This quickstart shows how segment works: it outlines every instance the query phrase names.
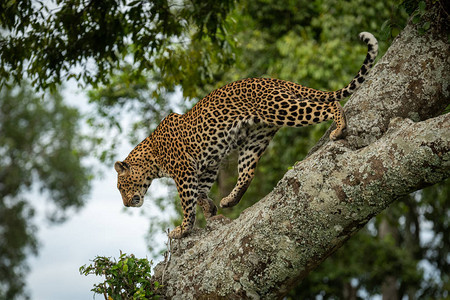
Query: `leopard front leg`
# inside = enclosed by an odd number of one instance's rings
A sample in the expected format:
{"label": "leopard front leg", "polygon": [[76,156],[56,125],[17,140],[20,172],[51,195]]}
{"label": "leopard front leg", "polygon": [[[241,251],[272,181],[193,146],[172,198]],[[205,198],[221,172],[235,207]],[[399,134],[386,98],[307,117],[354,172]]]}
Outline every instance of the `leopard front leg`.
{"label": "leopard front leg", "polygon": [[182,178],[174,178],[176,183],[183,211],[183,220],[181,225],[177,227],[169,233],[169,237],[177,239],[186,236],[192,229],[195,223],[197,198],[198,198],[198,187],[197,178],[192,175],[185,176]]}
{"label": "leopard front leg", "polygon": [[217,208],[213,201],[208,197],[211,187],[216,180],[219,168],[218,166],[214,166],[211,168],[207,169],[203,172],[199,178],[199,194],[197,204],[202,208],[205,219],[209,219],[217,214]]}
{"label": "leopard front leg", "polygon": [[206,196],[205,194],[201,194],[198,199],[197,204],[202,208],[205,219],[208,219],[216,215],[217,213],[217,208],[213,201]]}

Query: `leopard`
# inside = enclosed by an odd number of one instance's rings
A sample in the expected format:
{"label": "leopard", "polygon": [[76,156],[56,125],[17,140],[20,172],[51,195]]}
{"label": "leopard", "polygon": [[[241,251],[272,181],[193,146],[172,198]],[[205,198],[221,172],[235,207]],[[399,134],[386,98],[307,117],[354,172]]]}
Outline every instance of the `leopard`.
{"label": "leopard", "polygon": [[172,113],[165,117],[152,133],[135,147],[124,160],[115,162],[114,167],[118,175],[117,186],[126,207],[139,207],[143,205],[145,195],[153,180],[158,178],[169,177],[174,180],[180,200],[183,213],[183,222],[169,233],[169,238],[178,239],[188,235],[193,229],[196,216],[196,205],[200,206],[207,220],[217,215],[217,207],[208,195],[213,184],[216,180],[221,163],[233,149],[238,153],[238,176],[236,184],[230,193],[220,201],[220,207],[225,208],[237,205],[252,181],[258,161],[274,136],[281,127],[299,127],[311,125],[333,119],[337,127],[330,133],[329,138],[334,141],[341,137],[346,126],[346,120],[341,101],[355,92],[365,81],[378,53],[378,41],[370,32],[361,32],[358,37],[367,45],[367,53],[364,62],[357,74],[348,85],[341,89],[332,92],[317,90],[292,82],[274,78],[249,78],[235,81],[213,91],[199,101],[189,110],[183,114]]}

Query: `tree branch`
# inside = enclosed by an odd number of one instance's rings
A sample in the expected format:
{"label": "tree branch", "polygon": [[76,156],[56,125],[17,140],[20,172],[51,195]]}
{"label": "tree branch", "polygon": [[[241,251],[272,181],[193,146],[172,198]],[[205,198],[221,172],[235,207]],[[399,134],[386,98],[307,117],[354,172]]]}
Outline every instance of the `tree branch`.
{"label": "tree branch", "polygon": [[254,205],[243,212],[238,219],[230,221],[220,216],[208,221],[207,229],[197,229],[188,237],[173,242],[171,261],[156,266],[154,278],[164,285],[164,293],[167,298],[178,299],[239,299],[280,298],[372,218],[401,196],[438,182],[450,176],[450,114],[439,115],[450,102],[449,77],[449,48],[445,31],[431,30],[423,35],[418,35],[416,27],[410,23],[393,43],[389,50],[372,71],[370,78],[347,104],[345,109],[348,120],[347,138],[334,142],[328,141],[328,133],[311,152],[309,156],[289,170],[271,193]]}

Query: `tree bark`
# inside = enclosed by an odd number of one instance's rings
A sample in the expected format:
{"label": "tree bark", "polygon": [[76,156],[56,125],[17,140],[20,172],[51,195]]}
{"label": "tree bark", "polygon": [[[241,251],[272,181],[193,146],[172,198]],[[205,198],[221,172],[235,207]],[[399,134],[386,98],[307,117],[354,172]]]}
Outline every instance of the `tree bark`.
{"label": "tree bark", "polygon": [[373,69],[367,81],[348,102],[345,108],[348,124],[346,138],[333,142],[328,140],[328,133],[312,150],[307,158],[288,171],[271,193],[242,213],[238,219],[231,221],[219,216],[209,220],[206,229],[196,229],[186,238],[172,241],[171,259],[159,264],[155,267],[154,279],[163,284],[163,297],[173,299],[278,299],[284,295],[372,218],[402,196],[450,177],[450,114],[440,115],[450,101],[450,89],[449,46],[445,28],[439,27],[449,21],[439,22],[439,17],[430,18],[433,27],[424,34],[418,34],[416,25],[409,24],[396,39],[388,51]]}

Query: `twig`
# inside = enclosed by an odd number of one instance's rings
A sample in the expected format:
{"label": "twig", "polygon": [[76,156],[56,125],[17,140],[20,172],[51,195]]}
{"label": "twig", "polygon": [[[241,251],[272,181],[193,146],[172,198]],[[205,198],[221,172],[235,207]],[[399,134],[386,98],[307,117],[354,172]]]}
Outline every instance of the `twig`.
{"label": "twig", "polygon": [[170,262],[171,258],[172,239],[169,236],[170,229],[167,229],[167,235],[168,239],[166,243],[167,249],[165,253],[164,254],[164,267],[161,279],[161,285],[164,285],[164,278],[165,272]]}

